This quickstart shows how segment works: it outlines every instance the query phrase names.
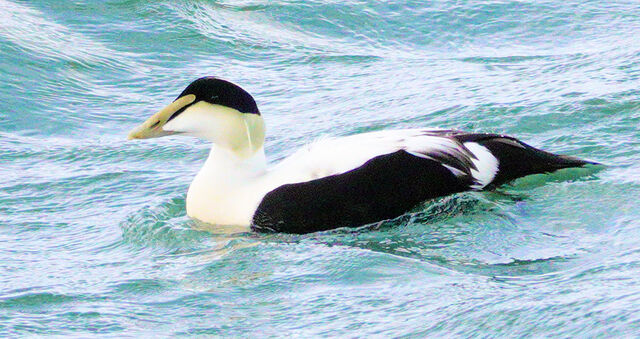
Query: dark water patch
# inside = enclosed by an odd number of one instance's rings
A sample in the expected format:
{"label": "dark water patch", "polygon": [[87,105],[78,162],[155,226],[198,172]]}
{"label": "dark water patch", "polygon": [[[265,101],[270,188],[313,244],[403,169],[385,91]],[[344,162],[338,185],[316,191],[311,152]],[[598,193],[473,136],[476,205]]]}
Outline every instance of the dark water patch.
{"label": "dark water patch", "polygon": [[514,64],[521,63],[533,60],[545,59],[549,57],[541,55],[542,56],[516,56],[494,57],[475,57],[463,58],[459,61],[474,63],[485,64]]}
{"label": "dark water patch", "polygon": [[167,281],[161,281],[154,279],[137,279],[133,280],[119,283],[113,287],[113,292],[117,294],[121,294],[137,296],[152,295],[159,294],[167,290],[175,288],[175,284]]}
{"label": "dark water patch", "polygon": [[360,66],[365,66],[362,64],[377,61],[382,59],[378,56],[360,55],[332,55],[320,54],[318,55],[310,55],[294,59],[283,60],[282,63],[286,63],[288,65],[297,64],[297,63],[306,65],[313,64],[330,64],[334,63],[345,64],[357,64]]}
{"label": "dark water patch", "polygon": [[85,296],[60,294],[48,292],[26,292],[17,294],[19,295],[8,296],[5,293],[0,299],[0,309],[35,310],[48,307],[71,303],[79,301],[86,301],[91,300],[94,298]]}
{"label": "dark water patch", "polygon": [[74,333],[84,336],[91,336],[109,334],[121,332],[125,329],[120,322],[111,319],[112,314],[97,314],[94,312],[62,312],[52,314],[49,316],[24,316],[25,320],[19,323],[8,326],[7,332],[13,336],[56,335],[64,335],[70,333]]}
{"label": "dark water patch", "polygon": [[185,202],[183,198],[175,198],[154,207],[146,207],[130,216],[124,221],[120,225],[122,232],[123,241],[128,244],[143,247],[156,247],[165,248],[173,250],[197,248],[199,243],[205,243],[210,237],[209,233],[196,230],[190,226],[190,222],[184,215]]}

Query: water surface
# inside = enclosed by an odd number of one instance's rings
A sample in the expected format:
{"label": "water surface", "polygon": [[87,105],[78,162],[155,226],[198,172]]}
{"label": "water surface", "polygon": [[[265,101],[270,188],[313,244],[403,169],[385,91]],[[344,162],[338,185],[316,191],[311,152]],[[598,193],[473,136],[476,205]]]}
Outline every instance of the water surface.
{"label": "water surface", "polygon": [[[0,0],[0,336],[62,335],[67,336],[181,336],[214,335],[234,337],[291,336],[514,336],[549,337],[638,335],[640,328],[640,85],[640,5],[635,1],[283,1],[86,1]],[[491,192],[462,194],[426,204],[399,219],[371,228],[304,235],[225,234],[189,220],[184,210],[186,189],[208,153],[207,142],[177,137],[126,143],[126,132],[172,100],[192,79],[213,74],[237,83],[254,95],[268,123],[267,154],[273,163],[323,135],[344,135],[387,128],[438,127],[511,134],[544,149],[600,161],[610,166],[599,172],[534,176]]]}

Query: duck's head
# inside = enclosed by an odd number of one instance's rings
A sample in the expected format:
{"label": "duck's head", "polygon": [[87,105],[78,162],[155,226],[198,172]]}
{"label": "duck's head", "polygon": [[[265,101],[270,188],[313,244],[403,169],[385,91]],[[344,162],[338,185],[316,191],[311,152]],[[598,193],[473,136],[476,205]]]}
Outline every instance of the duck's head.
{"label": "duck's head", "polygon": [[191,82],[175,100],[129,133],[128,139],[144,139],[176,134],[194,136],[208,140],[241,156],[249,156],[263,147],[265,131],[264,123],[253,97],[240,87],[230,82],[213,77],[204,77]]}

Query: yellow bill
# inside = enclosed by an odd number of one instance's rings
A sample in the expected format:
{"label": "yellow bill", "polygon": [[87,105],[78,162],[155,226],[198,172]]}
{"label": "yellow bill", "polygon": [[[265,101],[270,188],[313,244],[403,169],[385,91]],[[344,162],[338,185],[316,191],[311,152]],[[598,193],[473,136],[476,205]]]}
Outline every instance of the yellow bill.
{"label": "yellow bill", "polygon": [[143,123],[131,131],[128,135],[128,140],[137,139],[146,139],[164,136],[172,134],[172,132],[162,130],[162,128],[173,114],[184,107],[195,102],[196,96],[192,94],[188,94],[179,98],[152,116]]}

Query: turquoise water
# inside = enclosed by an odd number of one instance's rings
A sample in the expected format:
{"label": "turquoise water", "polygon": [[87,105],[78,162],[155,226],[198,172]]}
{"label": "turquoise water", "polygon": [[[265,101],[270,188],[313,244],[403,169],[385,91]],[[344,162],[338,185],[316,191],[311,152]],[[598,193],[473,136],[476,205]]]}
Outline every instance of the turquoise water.
{"label": "turquoise water", "polygon": [[[0,0],[0,336],[229,336],[233,337],[478,336],[554,337],[640,335],[640,2],[634,1],[327,1],[92,1]],[[208,143],[196,139],[174,137],[135,142],[125,142],[127,132],[173,99],[192,79],[211,74],[237,82],[255,96],[268,125],[267,154],[274,163],[317,137],[400,127],[443,127],[512,134],[537,147],[607,163],[607,169],[586,173],[566,172],[551,176],[534,176],[491,192],[462,194],[425,204],[407,215],[374,228],[295,236],[230,233],[191,221],[185,214],[185,190],[207,155]]]}

